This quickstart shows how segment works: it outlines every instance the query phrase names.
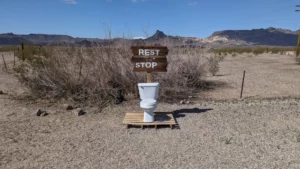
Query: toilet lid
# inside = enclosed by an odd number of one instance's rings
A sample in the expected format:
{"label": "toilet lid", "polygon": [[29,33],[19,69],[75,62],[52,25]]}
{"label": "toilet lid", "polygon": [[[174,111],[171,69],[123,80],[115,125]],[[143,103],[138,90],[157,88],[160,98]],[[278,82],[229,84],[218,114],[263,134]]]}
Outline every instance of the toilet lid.
{"label": "toilet lid", "polygon": [[142,107],[152,107],[157,105],[157,101],[155,100],[142,100],[140,104],[141,104]]}

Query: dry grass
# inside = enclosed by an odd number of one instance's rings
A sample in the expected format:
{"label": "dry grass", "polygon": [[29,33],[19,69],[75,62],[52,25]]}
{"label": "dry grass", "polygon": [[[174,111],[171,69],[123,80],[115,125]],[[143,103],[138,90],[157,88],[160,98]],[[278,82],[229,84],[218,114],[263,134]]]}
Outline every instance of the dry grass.
{"label": "dry grass", "polygon": [[[23,102],[14,100],[8,95],[0,95],[0,168],[131,168],[281,168],[299,168],[300,136],[299,99],[282,99],[231,101],[215,101],[207,102],[197,100],[197,103],[184,105],[160,103],[156,111],[174,111],[181,129],[161,128],[157,130],[153,128],[148,129],[132,128],[127,131],[121,123],[125,112],[134,111],[141,111],[138,100],[134,100],[121,105],[104,108],[101,114],[97,107],[87,108],[87,114],[78,118],[72,113],[65,110],[57,104],[27,101]],[[250,80],[247,84],[245,90],[245,96],[251,96],[254,92],[263,93],[262,98],[267,95],[275,97],[284,94],[292,96],[291,92],[299,97],[298,86],[299,65],[295,65],[294,57],[274,55],[263,55],[250,58],[246,56],[228,57],[220,65],[220,70],[224,75],[211,77],[218,81],[224,81],[234,85],[240,85],[240,75],[245,67],[247,71],[246,79]],[[7,72],[0,72],[0,87],[10,93],[20,88],[17,79]],[[234,87],[234,90],[214,91],[218,97],[230,98],[237,93]],[[49,115],[44,117],[37,117],[35,114],[36,108],[47,108]],[[82,73],[84,77],[85,71],[83,66]],[[158,78],[157,74],[153,75]],[[78,71],[74,74],[78,75]]]}
{"label": "dry grass", "polygon": [[263,54],[256,56],[249,57],[247,54],[240,54],[235,57],[227,56],[220,64],[220,69],[219,73],[215,76],[211,77],[207,77],[207,80],[215,82],[222,82],[225,84],[224,86],[215,88],[215,90],[207,91],[204,92],[206,99],[219,100],[228,100],[235,99],[239,98],[241,89],[241,85],[243,76],[244,69],[246,72],[243,96],[245,98],[268,98],[285,97],[292,96],[294,97],[300,95],[300,86],[298,85],[300,81],[300,67],[295,60],[295,56],[284,55],[276,54]]}
{"label": "dry grass", "polygon": [[[136,97],[138,94],[137,83],[145,81],[145,73],[137,73],[132,71],[130,44],[118,44],[118,47],[104,47],[98,46],[91,48],[81,47],[57,48],[53,49],[49,57],[38,56],[30,57],[31,59],[27,60],[27,64],[23,63],[17,69],[20,73],[21,81],[31,89],[33,93],[39,97],[71,98],[75,101],[96,104],[103,106],[113,102],[122,95]],[[168,57],[168,73],[153,73],[153,79],[161,83],[161,88],[162,100],[167,100],[170,98],[180,98],[179,93],[185,94],[203,86],[203,76],[207,74],[211,67],[215,65],[210,63],[216,59],[211,55],[204,51],[195,49],[178,49],[170,47],[170,51]],[[215,73],[218,71],[213,68]]]}

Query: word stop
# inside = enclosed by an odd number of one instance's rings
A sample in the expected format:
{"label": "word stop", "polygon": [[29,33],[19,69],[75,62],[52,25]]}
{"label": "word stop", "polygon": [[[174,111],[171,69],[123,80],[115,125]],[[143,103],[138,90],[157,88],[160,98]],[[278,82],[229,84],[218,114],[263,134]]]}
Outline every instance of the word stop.
{"label": "word stop", "polygon": [[155,62],[137,62],[135,66],[137,68],[155,68],[157,65],[157,63]]}

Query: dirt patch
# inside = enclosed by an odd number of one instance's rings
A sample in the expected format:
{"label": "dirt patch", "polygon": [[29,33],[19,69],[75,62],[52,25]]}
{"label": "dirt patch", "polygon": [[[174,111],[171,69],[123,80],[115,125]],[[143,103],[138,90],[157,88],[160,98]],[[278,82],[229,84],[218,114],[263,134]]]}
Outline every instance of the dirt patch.
{"label": "dirt patch", "polygon": [[[13,72],[14,62],[14,53],[12,52],[0,52],[0,90],[1,90],[10,95],[19,96],[17,95],[25,94],[23,93],[28,91],[27,89],[22,86],[16,77],[14,71]],[[2,58],[2,54],[4,57],[4,59],[6,63],[8,70],[5,70],[4,65],[3,59]],[[16,57],[15,60],[16,65],[19,61]]]}
{"label": "dirt patch", "polygon": [[[60,104],[48,102],[24,100],[14,100],[25,91],[14,76],[9,72],[1,71],[0,78],[6,79],[0,81],[0,86],[5,88],[9,95],[0,95],[0,168],[131,168],[282,168],[299,168],[300,142],[300,132],[299,99],[294,98],[276,99],[252,98],[251,100],[199,101],[192,104],[181,105],[177,103],[171,104],[162,103],[158,105],[157,111],[173,111],[180,127],[179,129],[161,128],[157,130],[153,128],[147,128],[143,130],[139,128],[132,128],[127,131],[121,123],[126,112],[133,111],[141,111],[138,100],[129,101],[117,106],[108,107],[101,111],[93,107],[85,107],[87,114],[79,116],[62,108]],[[285,95],[299,97],[297,84],[299,78],[297,74],[298,68],[293,66],[292,57],[273,55],[272,56],[231,58],[226,58],[221,65],[220,75],[208,79],[227,85],[207,91],[211,98],[225,98],[234,99],[239,95],[238,90],[244,68],[248,73],[246,77],[245,96],[258,96],[281,97]],[[46,109],[49,114],[43,117],[35,116],[38,108]],[[291,84],[292,88],[288,88],[286,80]],[[18,89],[23,92],[12,93]],[[269,86],[261,89],[265,85]]]}
{"label": "dirt patch", "polygon": [[229,99],[235,99],[239,98],[240,94],[243,72],[245,69],[246,73],[243,97],[248,98],[267,98],[287,96],[300,96],[300,73],[300,66],[296,64],[295,57],[293,56],[270,54],[261,55],[249,57],[246,55],[239,55],[235,57],[227,56],[224,61],[220,63],[220,70],[217,76],[206,78],[209,80],[217,82],[222,82],[228,85],[221,87],[215,90],[206,92],[205,98],[210,98],[215,100],[222,99],[220,100]]}
{"label": "dirt patch", "polygon": [[[298,145],[300,144],[299,109],[298,100],[271,100],[273,101],[231,102],[209,102],[186,106],[182,106],[166,104],[160,104],[157,111],[175,111],[180,129],[161,128],[157,130],[153,128],[147,128],[143,130],[138,128],[125,129],[121,122],[126,111],[140,111],[138,103],[130,103],[112,108],[108,108],[99,114],[95,111],[84,116],[78,117],[69,112],[55,111],[44,117],[37,117],[34,113],[34,105],[27,106],[31,108],[21,108],[22,105],[14,104],[15,110],[5,110],[6,116],[2,115],[0,126],[1,141],[0,148],[0,168],[85,168],[210,168],[297,168],[300,164],[298,159],[300,150]],[[47,109],[55,109],[54,106]]]}

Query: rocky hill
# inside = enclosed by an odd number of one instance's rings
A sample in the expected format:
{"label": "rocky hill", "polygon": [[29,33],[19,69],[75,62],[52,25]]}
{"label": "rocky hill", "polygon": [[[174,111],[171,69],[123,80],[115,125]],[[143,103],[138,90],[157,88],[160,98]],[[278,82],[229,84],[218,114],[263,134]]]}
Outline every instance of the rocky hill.
{"label": "rocky hill", "polygon": [[207,39],[219,39],[225,43],[229,41],[234,41],[242,43],[249,45],[255,45],[276,46],[294,46],[297,44],[297,40],[298,36],[296,31],[294,31],[283,29],[270,27],[266,29],[239,30],[228,30],[215,32]]}
{"label": "rocky hill", "polygon": [[38,34],[21,35],[17,35],[12,33],[7,33],[5,34],[0,34],[0,45],[19,45],[22,41],[28,43],[39,45],[47,45],[53,43],[57,43],[61,42],[68,43],[73,43],[75,42],[75,38],[65,35],[56,35]]}
{"label": "rocky hill", "polygon": [[18,35],[10,33],[0,34],[0,45],[19,45],[22,41],[28,43],[39,45],[64,45],[87,46],[101,45],[104,46],[112,44],[125,43],[130,43],[133,45],[147,45],[154,44],[169,45],[180,46],[203,47],[212,47],[216,48],[227,47],[234,47],[257,46],[295,46],[297,42],[298,35],[296,31],[293,31],[285,29],[270,27],[266,29],[238,30],[227,30],[214,32],[212,35],[207,38],[186,37],[166,35],[162,31],[158,30],[154,33],[154,35],[146,39],[127,39],[117,38],[109,40],[105,39],[89,38],[76,38],[66,35],[54,35],[40,34]]}
{"label": "rocky hill", "polygon": [[162,39],[167,37],[169,37],[162,32],[163,31],[157,30],[154,35],[146,39],[151,40],[157,40]]}

